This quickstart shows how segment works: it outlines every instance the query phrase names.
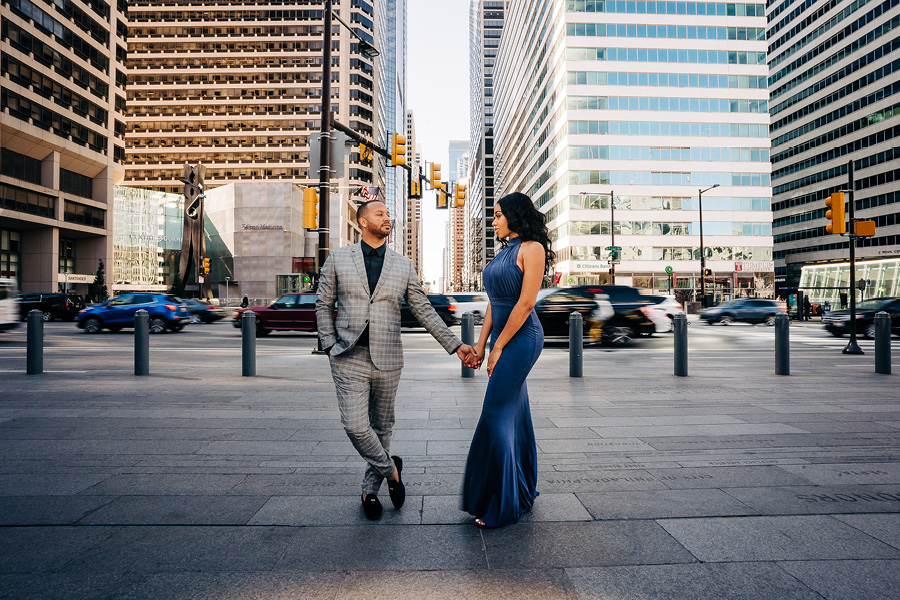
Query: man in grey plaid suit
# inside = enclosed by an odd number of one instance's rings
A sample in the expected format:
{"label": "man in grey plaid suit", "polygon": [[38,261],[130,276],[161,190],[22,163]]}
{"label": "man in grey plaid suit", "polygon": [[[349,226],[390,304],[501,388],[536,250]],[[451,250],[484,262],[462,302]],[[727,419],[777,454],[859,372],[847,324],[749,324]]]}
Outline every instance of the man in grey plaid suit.
{"label": "man in grey plaid suit", "polygon": [[380,201],[369,201],[358,208],[357,219],[362,231],[362,243],[333,250],[322,267],[316,302],[318,332],[322,347],[329,355],[343,426],[354,447],[368,463],[362,486],[362,505],[368,519],[380,519],[382,509],[377,493],[384,479],[388,479],[388,488],[394,508],[400,509],[405,499],[405,489],[401,480],[402,460],[389,454],[394,418],[395,397],[403,364],[400,324],[401,301],[405,298],[412,312],[448,353],[456,352],[460,359],[468,363],[476,359],[473,347],[462,343],[448,328],[434,310],[423,291],[411,260],[387,248],[385,241],[392,229],[388,208]]}

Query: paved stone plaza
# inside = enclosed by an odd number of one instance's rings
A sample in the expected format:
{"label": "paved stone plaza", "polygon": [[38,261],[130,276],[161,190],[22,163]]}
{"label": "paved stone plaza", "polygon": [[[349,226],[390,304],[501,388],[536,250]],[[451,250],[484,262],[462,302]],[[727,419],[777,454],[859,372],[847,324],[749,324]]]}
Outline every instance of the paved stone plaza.
{"label": "paved stone plaza", "polygon": [[401,512],[387,508],[381,522],[366,522],[358,505],[362,465],[341,428],[326,358],[310,354],[312,337],[291,338],[276,347],[271,338],[259,341],[258,378],[240,378],[239,340],[199,344],[201,352],[183,346],[201,334],[154,336],[150,377],[131,376],[130,334],[80,338],[63,353],[49,343],[43,376],[24,376],[24,353],[8,340],[0,344],[0,597],[20,599],[145,598],[187,599],[380,598],[787,599],[895,599],[900,593],[900,391],[897,376],[875,376],[870,342],[865,357],[840,355],[840,339],[794,344],[790,377],[775,376],[770,329],[750,328],[724,350],[692,336],[689,378],[674,378],[670,340],[651,350],[585,351],[584,379],[569,379],[567,350],[547,347],[528,381],[540,460],[538,500],[532,513],[518,525],[492,531],[477,530],[458,508],[461,475],[487,378],[461,379],[458,364],[428,338],[407,350],[392,451],[404,458],[408,500]]}

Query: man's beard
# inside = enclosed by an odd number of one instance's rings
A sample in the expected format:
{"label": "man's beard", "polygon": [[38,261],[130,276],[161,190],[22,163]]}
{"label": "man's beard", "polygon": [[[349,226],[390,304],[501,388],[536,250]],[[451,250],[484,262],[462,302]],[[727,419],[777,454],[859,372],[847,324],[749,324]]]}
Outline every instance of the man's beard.
{"label": "man's beard", "polygon": [[388,227],[387,231],[385,233],[384,228],[381,227],[374,230],[370,229],[369,232],[375,237],[379,239],[385,239],[390,235],[392,228]]}

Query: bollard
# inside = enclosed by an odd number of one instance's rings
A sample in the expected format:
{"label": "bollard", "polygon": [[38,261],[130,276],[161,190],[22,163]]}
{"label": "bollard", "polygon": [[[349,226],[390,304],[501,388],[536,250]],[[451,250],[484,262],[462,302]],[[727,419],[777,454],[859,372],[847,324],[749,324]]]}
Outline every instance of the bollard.
{"label": "bollard", "polygon": [[571,313],[569,321],[569,376],[573,378],[581,378],[583,375],[583,318],[580,312],[575,311]]}
{"label": "bollard", "polygon": [[674,342],[674,376],[684,377],[688,376],[688,323],[686,315],[682,313],[674,316],[673,320]]}
{"label": "bollard", "polygon": [[241,320],[242,340],[242,376],[247,377],[256,376],[256,314],[252,311],[248,310],[243,313]]}
{"label": "bollard", "polygon": [[34,309],[27,314],[27,338],[26,361],[26,371],[28,375],[43,373],[43,315],[40,310]]}
{"label": "bollard", "polygon": [[780,313],[775,318],[775,369],[776,375],[790,375],[789,335],[790,321],[790,317],[784,313]]}
{"label": "bollard", "polygon": [[[467,312],[462,315],[461,322],[461,341],[465,344],[472,346],[474,346],[474,316],[471,312]],[[466,366],[465,363],[461,363],[461,376],[464,378],[473,378],[475,373],[474,369]]]}
{"label": "bollard", "polygon": [[879,311],[874,318],[875,324],[875,370],[877,374],[883,374],[887,375],[891,374],[891,317],[884,311]]}
{"label": "bollard", "polygon": [[136,311],[134,319],[134,372],[135,376],[145,376],[149,375],[149,315],[148,311],[143,309]]}

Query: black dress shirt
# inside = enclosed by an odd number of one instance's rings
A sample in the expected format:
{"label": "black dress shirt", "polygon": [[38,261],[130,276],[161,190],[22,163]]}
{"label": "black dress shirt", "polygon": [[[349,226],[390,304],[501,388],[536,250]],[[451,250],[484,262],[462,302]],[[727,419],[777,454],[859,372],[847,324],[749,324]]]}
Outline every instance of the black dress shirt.
{"label": "black dress shirt", "polygon": [[[383,268],[384,258],[386,250],[386,243],[374,249],[363,241],[361,244],[361,248],[363,255],[370,295],[374,293]],[[369,328],[368,324],[356,343],[357,346],[368,346],[369,340]]]}

